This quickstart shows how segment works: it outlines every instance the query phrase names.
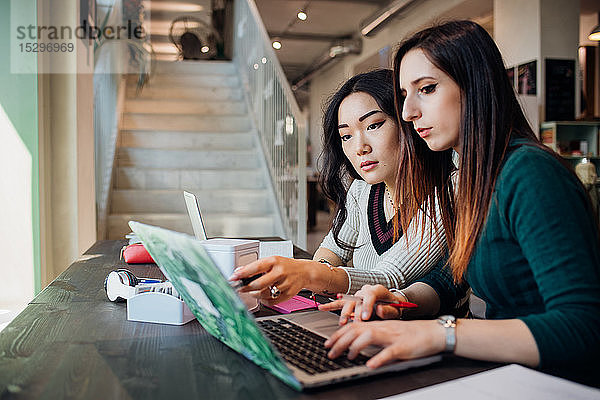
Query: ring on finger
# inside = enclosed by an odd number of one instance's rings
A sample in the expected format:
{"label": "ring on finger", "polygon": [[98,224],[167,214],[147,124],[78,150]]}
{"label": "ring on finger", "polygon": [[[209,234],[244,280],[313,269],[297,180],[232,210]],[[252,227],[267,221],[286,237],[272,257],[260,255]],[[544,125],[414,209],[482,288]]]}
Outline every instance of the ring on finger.
{"label": "ring on finger", "polygon": [[281,291],[277,287],[276,285],[272,285],[271,287],[270,285],[270,295],[272,299],[276,299],[281,295]]}

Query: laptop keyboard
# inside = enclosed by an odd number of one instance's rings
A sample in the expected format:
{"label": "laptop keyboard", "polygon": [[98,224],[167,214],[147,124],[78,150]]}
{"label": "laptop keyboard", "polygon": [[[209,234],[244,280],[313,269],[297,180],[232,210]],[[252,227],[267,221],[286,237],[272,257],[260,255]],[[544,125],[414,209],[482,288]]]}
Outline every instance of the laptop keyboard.
{"label": "laptop keyboard", "polygon": [[324,347],[325,338],[310,331],[288,320],[280,318],[276,320],[268,320],[256,321],[266,335],[276,347],[284,360],[311,375],[346,368],[363,365],[369,358],[360,354],[353,360],[349,360],[346,352],[334,360],[329,359],[327,356],[328,349]]}

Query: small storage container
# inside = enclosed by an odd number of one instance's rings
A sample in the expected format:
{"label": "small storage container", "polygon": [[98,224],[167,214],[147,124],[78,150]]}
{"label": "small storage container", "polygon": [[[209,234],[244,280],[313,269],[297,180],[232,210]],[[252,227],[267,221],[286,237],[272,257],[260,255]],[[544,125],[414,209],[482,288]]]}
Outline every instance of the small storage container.
{"label": "small storage container", "polygon": [[[259,256],[259,246],[260,242],[257,240],[235,239],[213,238],[201,242],[204,248],[221,271],[226,279],[230,277],[234,269],[252,262],[258,260]],[[249,311],[255,311],[259,308],[259,304],[258,300],[247,293],[241,293],[240,298],[246,306]]]}
{"label": "small storage container", "polygon": [[157,292],[147,292],[133,296],[127,300],[127,319],[131,321],[176,325],[183,325],[196,318],[192,312],[182,300],[174,296],[168,294]]}
{"label": "small storage container", "polygon": [[226,278],[229,278],[235,268],[245,265],[257,260],[259,256],[259,240],[232,239],[215,238],[206,240],[201,242],[203,246],[213,260]]}

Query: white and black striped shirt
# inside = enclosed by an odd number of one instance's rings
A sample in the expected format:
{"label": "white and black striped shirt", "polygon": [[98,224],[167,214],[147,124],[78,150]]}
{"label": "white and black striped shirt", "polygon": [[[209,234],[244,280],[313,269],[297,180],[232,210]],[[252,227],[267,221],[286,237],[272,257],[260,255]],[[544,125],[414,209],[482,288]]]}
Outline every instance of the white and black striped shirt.
{"label": "white and black striped shirt", "polygon": [[392,237],[393,231],[392,221],[386,222],[384,214],[385,184],[370,185],[361,180],[355,180],[349,188],[346,201],[347,217],[339,233],[339,238],[344,242],[356,248],[352,250],[344,250],[336,244],[331,230],[326,236],[320,246],[333,252],[347,265],[352,259],[352,266],[341,267],[348,273],[349,283],[347,293],[354,293],[366,284],[381,284],[388,288],[404,288],[430,271],[447,251],[447,242],[442,226],[440,213],[436,211],[436,229],[432,230],[431,219],[426,220],[422,237],[422,214],[418,214],[409,227],[408,232],[403,234],[394,244]]}

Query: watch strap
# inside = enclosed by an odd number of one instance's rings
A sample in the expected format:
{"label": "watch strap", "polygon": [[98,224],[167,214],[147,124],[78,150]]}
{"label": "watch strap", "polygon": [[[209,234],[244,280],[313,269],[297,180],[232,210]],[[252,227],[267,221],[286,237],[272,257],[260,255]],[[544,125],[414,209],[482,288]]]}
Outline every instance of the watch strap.
{"label": "watch strap", "polygon": [[445,345],[445,352],[454,352],[456,345],[456,317],[450,315],[439,316],[438,321],[445,329],[445,334],[446,338]]}

